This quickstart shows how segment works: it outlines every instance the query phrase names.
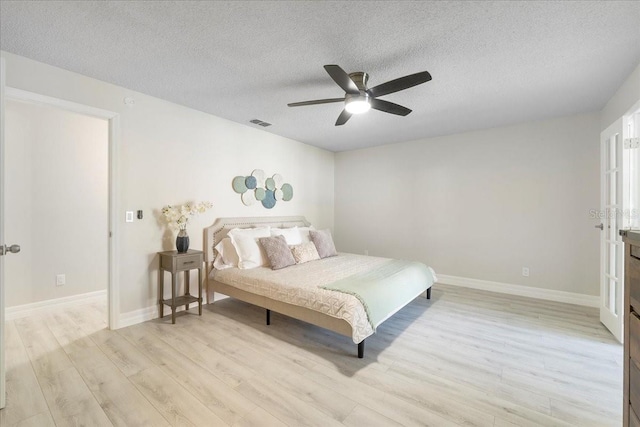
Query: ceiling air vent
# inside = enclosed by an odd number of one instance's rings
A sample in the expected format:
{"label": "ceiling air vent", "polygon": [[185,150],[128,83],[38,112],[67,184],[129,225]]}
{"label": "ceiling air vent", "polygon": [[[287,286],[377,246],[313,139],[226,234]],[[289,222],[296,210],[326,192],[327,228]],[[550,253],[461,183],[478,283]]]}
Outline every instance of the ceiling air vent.
{"label": "ceiling air vent", "polygon": [[258,119],[257,119],[250,120],[251,123],[259,125],[263,127],[266,127],[271,126],[271,123],[268,123]]}

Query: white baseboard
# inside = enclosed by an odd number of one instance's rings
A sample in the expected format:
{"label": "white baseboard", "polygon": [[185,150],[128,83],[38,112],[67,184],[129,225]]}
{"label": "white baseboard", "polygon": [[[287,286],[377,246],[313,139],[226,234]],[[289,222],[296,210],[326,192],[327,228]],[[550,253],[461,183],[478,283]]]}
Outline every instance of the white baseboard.
{"label": "white baseboard", "polygon": [[157,318],[159,315],[158,306],[154,305],[154,306],[131,311],[126,313],[121,313],[118,320],[118,328],[122,328],[140,323]]}
{"label": "white baseboard", "polygon": [[506,294],[528,297],[545,300],[572,304],[591,307],[600,307],[600,298],[596,296],[539,288],[475,279],[446,275],[438,274],[438,283]]}
{"label": "white baseboard", "polygon": [[29,316],[49,310],[77,306],[99,301],[105,301],[107,298],[107,290],[101,290],[72,296],[48,300],[27,304],[10,307],[6,307],[5,312],[5,318],[7,321],[21,318]]}
{"label": "white baseboard", "polygon": [[222,294],[218,292],[214,294],[214,302],[217,301],[225,299],[230,298],[229,296]]}
{"label": "white baseboard", "polygon": [[[130,326],[154,319],[159,318],[159,309],[157,305],[153,306],[131,311],[126,313],[121,313],[118,322],[118,329]],[[164,306],[164,313],[165,317],[171,314],[171,310],[169,306]],[[190,310],[198,310],[198,303],[190,303]],[[177,308],[176,312],[180,312],[185,310],[185,306],[182,306]]]}

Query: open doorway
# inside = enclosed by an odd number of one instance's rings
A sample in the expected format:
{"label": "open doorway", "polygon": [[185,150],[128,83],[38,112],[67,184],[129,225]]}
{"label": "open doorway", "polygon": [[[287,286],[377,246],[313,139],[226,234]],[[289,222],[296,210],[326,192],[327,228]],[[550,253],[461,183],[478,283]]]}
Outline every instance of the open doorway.
{"label": "open doorway", "polygon": [[627,174],[623,188],[625,203],[627,209],[624,213],[625,219],[624,228],[631,230],[640,230],[640,105],[636,105],[630,114],[624,118],[624,122],[625,138],[623,142],[623,147],[625,154],[623,161],[625,161]]}
{"label": "open doorway", "polygon": [[95,311],[107,327],[108,243],[108,213],[109,125],[108,120],[81,114],[53,106],[8,98],[5,105],[5,172],[8,179],[5,185],[5,233],[8,240],[18,242],[22,248],[21,253],[5,266],[5,283],[6,313],[8,319],[28,315],[43,309],[92,301],[97,301],[104,310]]}
{"label": "open doorway", "polygon": [[601,209],[598,217],[602,222],[595,226],[601,230],[601,256],[600,275],[601,287],[600,320],[621,343],[623,339],[623,334],[624,256],[624,245],[620,234],[621,230],[637,230],[640,226],[640,137],[639,131],[640,103],[639,101],[628,113],[611,124],[601,135]]}
{"label": "open doorway", "polygon": [[[118,223],[117,219],[118,205],[118,170],[117,166],[118,150],[120,138],[119,115],[110,111],[9,87],[5,87],[3,95],[4,101],[20,101],[36,105],[52,107],[61,110],[107,121],[108,131],[108,147],[107,151],[108,173],[108,188],[107,233],[105,237],[108,246],[107,265],[107,291],[108,323],[109,329],[117,329],[119,321],[119,289],[117,284],[118,268],[117,250],[118,246]],[[10,285],[5,279],[6,262],[0,280],[0,295],[4,295],[6,288]],[[4,192],[9,184],[9,179],[4,179],[0,190]],[[4,229],[10,228],[11,224],[1,218],[0,222]],[[4,217],[8,208],[7,203],[3,203],[0,208]],[[63,247],[57,246],[49,249],[53,251],[66,249]],[[13,161],[5,155],[4,165]],[[6,298],[2,299],[2,312],[6,306]],[[3,119],[3,136],[5,132],[5,123]],[[6,143],[2,138],[2,150]],[[83,248],[74,248],[79,252]],[[76,212],[80,216],[83,212]],[[0,348],[4,344],[0,342]],[[17,254],[14,259],[21,255]]]}

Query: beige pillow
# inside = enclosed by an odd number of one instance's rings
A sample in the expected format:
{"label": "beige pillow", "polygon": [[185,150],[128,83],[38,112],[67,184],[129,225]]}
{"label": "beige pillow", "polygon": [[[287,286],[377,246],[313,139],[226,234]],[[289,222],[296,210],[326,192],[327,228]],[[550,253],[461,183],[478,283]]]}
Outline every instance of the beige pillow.
{"label": "beige pillow", "polygon": [[321,230],[317,231],[311,230],[309,233],[311,240],[315,245],[320,258],[324,258],[338,255],[331,235],[330,230]]}
{"label": "beige pillow", "polygon": [[267,257],[273,270],[281,269],[296,264],[296,262],[291,252],[284,236],[280,235],[276,236],[259,238],[260,243],[264,249]]}
{"label": "beige pillow", "polygon": [[291,252],[296,263],[299,264],[314,260],[319,260],[320,257],[315,246],[312,241],[295,246],[291,246]]}

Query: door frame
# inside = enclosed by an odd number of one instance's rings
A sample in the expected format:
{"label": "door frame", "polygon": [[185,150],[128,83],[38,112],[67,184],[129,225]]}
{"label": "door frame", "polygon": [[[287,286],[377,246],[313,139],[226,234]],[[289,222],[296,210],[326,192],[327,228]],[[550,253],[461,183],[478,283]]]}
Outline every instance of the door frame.
{"label": "door frame", "polygon": [[[5,303],[4,280],[4,256],[0,256],[0,410],[6,406],[5,366],[5,347],[4,343],[5,325]],[[5,106],[4,95],[5,97],[5,79],[6,69],[4,57],[0,57],[0,215],[4,216],[4,163],[5,159],[4,150],[4,128]],[[4,238],[4,221],[0,218],[0,245],[5,245]]]}
{"label": "door frame", "polygon": [[[118,214],[119,210],[118,155],[120,143],[120,115],[114,112],[60,99],[6,86],[4,96],[6,100],[13,100],[59,108],[68,111],[107,120],[108,124],[108,233],[108,284],[107,288],[108,298],[108,328],[114,330],[119,328],[119,264],[117,256],[119,252]],[[0,315],[4,310],[4,299],[0,303]],[[2,295],[5,289],[0,289]]]}

